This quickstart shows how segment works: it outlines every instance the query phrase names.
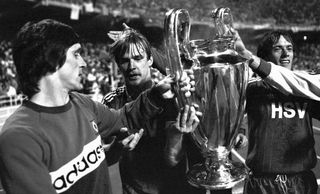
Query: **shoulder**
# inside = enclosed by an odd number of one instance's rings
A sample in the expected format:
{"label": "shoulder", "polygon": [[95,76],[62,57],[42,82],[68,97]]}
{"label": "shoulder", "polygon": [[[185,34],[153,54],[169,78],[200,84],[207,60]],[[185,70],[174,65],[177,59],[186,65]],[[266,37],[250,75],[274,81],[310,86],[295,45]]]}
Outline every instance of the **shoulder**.
{"label": "shoulder", "polygon": [[77,92],[71,92],[69,93],[70,97],[70,100],[75,103],[86,104],[94,104],[94,102],[89,95],[84,94]]}
{"label": "shoulder", "polygon": [[3,133],[6,131],[13,131],[17,129],[21,130],[32,129],[33,129],[33,127],[37,125],[38,120],[39,116],[39,113],[30,108],[26,106],[26,102],[23,104],[14,111],[6,120],[0,131]]}
{"label": "shoulder", "polygon": [[105,95],[102,101],[103,104],[107,105],[126,95],[126,87],[124,86],[120,86],[122,87],[119,87],[115,90],[112,91]]}
{"label": "shoulder", "polygon": [[88,95],[77,92],[70,92],[69,94],[72,98],[83,99],[90,99],[90,95],[89,97]]}
{"label": "shoulder", "polygon": [[248,82],[248,85],[246,91],[246,96],[250,98],[251,97],[262,99],[262,98],[266,98],[272,96],[276,93],[277,93],[274,88],[270,85],[263,79],[261,77],[257,76],[258,77],[251,77]]}
{"label": "shoulder", "polygon": [[255,77],[250,77],[248,81],[248,89],[256,88],[260,88],[260,89],[264,88],[266,89],[270,88],[270,85],[263,79],[259,76],[253,76]]}
{"label": "shoulder", "polygon": [[15,115],[6,121],[6,122],[2,128],[0,136],[0,145],[1,149],[0,154],[7,151],[12,150],[19,148],[23,149],[26,147],[32,150],[34,146],[43,145],[44,141],[42,132],[37,128],[41,127],[37,124],[36,118],[29,117],[21,115]]}
{"label": "shoulder", "polygon": [[72,92],[71,94],[70,92],[70,97],[71,107],[76,110],[86,112],[86,114],[92,114],[92,116],[94,116],[99,113],[105,111],[105,106],[99,102],[93,100],[89,95],[83,94],[76,92]]}

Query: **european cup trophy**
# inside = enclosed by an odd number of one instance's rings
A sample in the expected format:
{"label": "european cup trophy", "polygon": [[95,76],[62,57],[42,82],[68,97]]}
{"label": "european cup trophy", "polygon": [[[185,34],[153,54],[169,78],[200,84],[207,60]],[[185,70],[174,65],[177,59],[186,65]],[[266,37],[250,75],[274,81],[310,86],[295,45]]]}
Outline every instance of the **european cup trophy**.
{"label": "european cup trophy", "polygon": [[189,40],[190,28],[190,17],[188,11],[184,9],[173,9],[167,12],[164,24],[165,38],[165,43],[167,50],[167,56],[169,60],[169,67],[170,73],[178,77],[180,76],[183,70],[193,68],[196,82],[195,87],[196,91],[188,99],[176,89],[178,102],[181,107],[186,104],[196,103],[199,107],[199,111],[203,113],[198,128],[191,134],[205,159],[204,163],[194,165],[187,174],[188,181],[191,185],[204,188],[208,190],[215,190],[231,188],[244,179],[247,174],[247,170],[244,164],[239,162],[235,162],[229,159],[230,152],[233,147],[234,142],[244,114],[245,100],[245,95],[249,74],[247,61],[240,57],[234,49],[234,37],[232,31],[232,16],[229,8],[220,8],[213,10],[212,15],[216,34],[213,38],[205,39]]}

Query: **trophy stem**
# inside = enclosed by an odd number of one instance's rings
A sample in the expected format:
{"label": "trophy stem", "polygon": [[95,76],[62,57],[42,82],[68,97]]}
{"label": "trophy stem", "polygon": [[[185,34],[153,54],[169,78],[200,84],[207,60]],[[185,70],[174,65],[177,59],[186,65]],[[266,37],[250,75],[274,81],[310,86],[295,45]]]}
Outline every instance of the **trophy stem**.
{"label": "trophy stem", "polygon": [[229,159],[229,155],[230,151],[226,149],[226,147],[220,146],[213,150],[208,151],[204,154],[205,158],[205,162],[202,164],[197,164],[192,167],[189,171],[187,177],[190,184],[196,187],[200,187],[211,190],[215,190],[226,189],[234,187],[237,183],[241,182],[245,178],[247,170],[243,164],[239,162],[234,162]]}

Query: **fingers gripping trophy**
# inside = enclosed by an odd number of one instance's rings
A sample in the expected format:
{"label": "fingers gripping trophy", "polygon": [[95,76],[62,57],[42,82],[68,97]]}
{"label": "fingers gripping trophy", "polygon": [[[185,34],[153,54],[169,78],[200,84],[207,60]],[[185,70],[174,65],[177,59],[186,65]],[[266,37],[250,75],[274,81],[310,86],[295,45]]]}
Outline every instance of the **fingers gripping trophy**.
{"label": "fingers gripping trophy", "polygon": [[188,181],[191,185],[204,188],[208,190],[215,190],[231,188],[244,179],[247,173],[247,169],[243,163],[231,161],[229,155],[232,148],[243,117],[245,104],[245,94],[249,76],[248,65],[248,61],[240,57],[234,49],[234,41],[235,41],[232,24],[233,20],[229,8],[217,8],[212,13],[216,35],[210,39],[205,39],[189,40],[190,28],[190,19],[188,11],[183,9],[173,9],[167,12],[164,24],[165,36],[165,41],[169,63],[170,73],[177,77],[181,76],[183,70],[189,69],[193,69],[195,78],[195,90],[191,97],[187,98],[177,90],[178,102],[181,107],[186,104],[197,104],[200,112],[203,113],[198,128],[191,134],[194,140],[200,149],[205,159],[205,163],[193,165],[187,174]]}

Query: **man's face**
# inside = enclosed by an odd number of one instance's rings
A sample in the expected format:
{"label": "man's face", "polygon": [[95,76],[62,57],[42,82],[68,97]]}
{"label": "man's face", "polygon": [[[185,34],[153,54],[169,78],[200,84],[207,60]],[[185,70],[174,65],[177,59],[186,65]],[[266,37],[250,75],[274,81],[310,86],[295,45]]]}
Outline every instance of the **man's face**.
{"label": "man's face", "polygon": [[57,70],[58,76],[58,78],[62,87],[68,91],[73,90],[80,90],[84,87],[81,83],[82,73],[83,68],[87,66],[80,54],[81,48],[81,44],[77,43],[73,45],[67,50],[66,56],[66,60],[62,67]]}
{"label": "man's face", "polygon": [[151,80],[150,66],[151,66],[153,62],[153,58],[151,56],[148,60],[147,55],[147,54],[143,48],[144,47],[133,45],[131,45],[127,52],[126,52],[122,58],[120,58],[119,63],[118,65],[120,70],[123,74],[127,85],[137,86]]}
{"label": "man's face", "polygon": [[281,35],[277,43],[274,44],[272,48],[270,59],[270,61],[276,64],[284,67],[288,69],[292,69],[293,53],[293,44],[288,41]]}

